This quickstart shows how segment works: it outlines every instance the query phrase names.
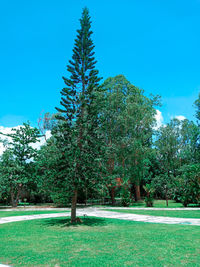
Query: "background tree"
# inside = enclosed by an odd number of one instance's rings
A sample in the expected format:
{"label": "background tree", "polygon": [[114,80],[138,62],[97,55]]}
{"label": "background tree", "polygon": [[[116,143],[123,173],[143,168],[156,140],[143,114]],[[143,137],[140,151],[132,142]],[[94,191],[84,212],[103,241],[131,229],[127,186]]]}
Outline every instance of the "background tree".
{"label": "background tree", "polygon": [[175,181],[176,195],[176,199],[182,203],[186,208],[189,203],[198,204],[200,204],[200,164],[189,164],[181,167],[178,172],[178,176],[177,176]]}
{"label": "background tree", "polygon": [[[158,98],[149,98],[144,95],[144,91],[132,85],[123,75],[119,75],[113,78],[109,78],[103,83],[102,87],[104,90],[102,96],[105,99],[103,108],[101,112],[104,119],[102,125],[105,135],[105,142],[107,146],[108,159],[107,164],[107,183],[112,190],[116,184],[116,178],[120,177],[124,181],[129,181],[129,188],[132,183],[135,187],[135,199],[140,200],[140,184],[145,175],[147,165],[148,153],[150,153],[153,130],[153,126],[155,122],[155,110],[154,106],[158,104]],[[113,193],[112,195],[112,202],[114,205]],[[127,189],[127,182],[121,184],[126,184]]]}
{"label": "background tree", "polygon": [[159,104],[158,97],[149,98],[144,95],[144,91],[134,86],[129,86],[128,96],[126,102],[126,108],[123,116],[124,118],[124,135],[123,142],[125,145],[125,149],[124,154],[126,154],[125,167],[126,165],[126,175],[130,177],[131,184],[134,184],[135,190],[135,196],[136,200],[140,200],[140,189],[141,183],[144,179],[148,171],[148,159],[151,152],[152,139],[153,133],[153,127],[155,123],[155,117],[156,111],[154,107]]}
{"label": "background tree", "polygon": [[160,163],[159,171],[153,181],[158,193],[159,191],[162,198],[165,194],[166,202],[167,204],[169,196],[176,198],[176,191],[179,192],[179,191],[176,185],[176,178],[179,173],[181,168],[188,165],[193,164],[198,162],[198,155],[199,153],[198,144],[199,128],[191,121],[186,120],[181,121],[177,119],[173,119],[167,125],[163,126],[158,130],[157,135],[157,139],[155,142],[155,146],[157,150],[157,158]]}
{"label": "background tree", "polygon": [[192,121],[186,119],[180,122],[180,139],[179,141],[181,145],[180,157],[181,165],[186,164],[194,163],[198,163],[200,158],[200,148],[199,144],[200,132],[200,128]]}
{"label": "background tree", "polygon": [[3,154],[1,157],[0,166],[0,192],[2,197],[6,203],[10,203],[13,207],[16,207],[19,199],[22,187],[22,174],[24,171],[23,167],[19,165],[19,163],[14,157],[12,153],[8,148]]}
{"label": "background tree", "polygon": [[102,85],[103,91],[100,96],[102,99],[102,103],[103,103],[101,111],[100,111],[103,118],[103,122],[102,126],[104,133],[105,143],[107,146],[107,157],[108,159],[105,166],[107,171],[106,179],[107,181],[107,186],[111,199],[113,206],[115,203],[115,193],[116,179],[120,177],[122,178],[122,163],[123,159],[118,157],[122,157],[123,150],[122,135],[122,122],[124,119],[122,113],[126,107],[125,99],[126,99],[127,88],[130,84],[128,80],[122,75],[118,75],[118,76],[111,78],[106,79]]}
{"label": "background tree", "polygon": [[199,123],[200,121],[200,92],[198,98],[194,103],[194,104],[196,111],[196,117]]}
{"label": "background tree", "polygon": [[[200,129],[200,93],[198,97],[199,98],[195,101],[194,105],[195,103],[196,112],[196,116],[199,129]],[[197,145],[198,151],[198,152],[197,156],[199,161],[200,161],[200,132],[199,132]]]}
{"label": "background tree", "polygon": [[[41,148],[38,152],[36,159],[36,176],[39,194],[45,196],[49,199],[53,200],[54,203],[59,207],[68,205],[70,203],[70,199],[71,195],[70,188],[68,181],[69,171],[68,164],[68,160],[64,152],[63,146],[67,144],[62,143],[62,136],[59,134],[58,140],[56,139],[55,134],[55,127],[52,131],[52,135],[53,134]],[[60,129],[59,132],[60,134]]]}
{"label": "background tree", "polygon": [[34,182],[33,173],[31,169],[31,162],[37,154],[37,150],[32,147],[32,144],[36,143],[40,136],[39,132],[37,128],[32,128],[29,123],[25,123],[17,129],[13,128],[11,134],[6,134],[0,133],[1,134],[12,139],[7,143],[8,148],[3,154],[1,158],[1,167],[0,171],[1,177],[0,184],[1,182],[1,187],[6,185],[10,193],[10,197],[12,206],[17,206],[19,199],[21,191],[29,185]]}

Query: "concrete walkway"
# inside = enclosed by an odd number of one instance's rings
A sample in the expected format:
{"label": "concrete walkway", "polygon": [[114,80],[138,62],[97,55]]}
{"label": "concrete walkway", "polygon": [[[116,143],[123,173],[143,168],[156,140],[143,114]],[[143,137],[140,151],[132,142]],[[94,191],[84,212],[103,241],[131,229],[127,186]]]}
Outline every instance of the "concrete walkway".
{"label": "concrete walkway", "polygon": [[[175,224],[196,225],[200,226],[200,219],[180,218],[170,217],[156,216],[142,215],[136,214],[122,213],[110,211],[105,211],[101,208],[98,208],[91,207],[87,208],[77,209],[77,216],[89,216],[105,218],[109,218],[126,220],[133,221],[143,222],[154,223]],[[64,213],[41,214],[33,215],[16,216],[6,217],[0,218],[0,224],[4,224],[6,223],[22,221],[26,220],[30,220],[46,218],[66,217],[70,217],[70,212],[66,213],[62,212]],[[167,209],[170,210],[186,210],[182,208],[183,209]],[[141,208],[128,208],[132,210],[135,209],[140,209],[141,211]],[[160,210],[162,209],[152,208],[155,210]],[[128,209],[126,208],[117,208],[119,209]],[[196,210],[200,210],[200,209],[196,208],[194,209]],[[65,209],[65,211],[66,211],[70,209]],[[161,210],[166,210],[165,208]],[[25,210],[25,209],[19,209],[21,210]],[[27,209],[26,210],[30,210],[31,209]],[[61,209],[57,209],[55,210],[59,210]],[[189,210],[191,210],[190,207]],[[45,209],[48,210],[50,209]]]}
{"label": "concrete walkway", "polygon": [[[148,207],[122,207],[108,206],[104,206],[98,207],[90,206],[88,207],[77,207],[77,211],[79,208],[80,210],[93,209],[97,209],[101,210],[108,209],[114,209],[139,210],[183,210],[199,210],[200,212],[200,207],[189,207],[171,208],[166,208]],[[46,207],[42,207],[26,206],[26,207],[8,208],[0,209],[0,211],[39,211],[47,210],[47,211],[51,210],[50,211],[56,210],[54,211],[70,211],[70,208],[62,208]]]}
{"label": "concrete walkway", "polygon": [[100,210],[94,211],[90,210],[87,215],[90,216],[101,217],[106,218],[123,219],[121,220],[137,221],[142,222],[155,223],[174,224],[179,224],[196,225],[200,226],[200,219],[181,218],[169,217],[158,216],[142,215],[137,214],[113,212]]}

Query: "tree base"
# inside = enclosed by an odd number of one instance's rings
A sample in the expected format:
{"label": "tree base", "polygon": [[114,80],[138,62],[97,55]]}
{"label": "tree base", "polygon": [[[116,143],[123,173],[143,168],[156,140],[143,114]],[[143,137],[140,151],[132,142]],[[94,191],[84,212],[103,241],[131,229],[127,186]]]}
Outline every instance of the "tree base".
{"label": "tree base", "polygon": [[82,223],[84,222],[80,219],[82,218],[77,217],[77,219],[76,217],[74,221],[71,220],[71,224],[78,223]]}

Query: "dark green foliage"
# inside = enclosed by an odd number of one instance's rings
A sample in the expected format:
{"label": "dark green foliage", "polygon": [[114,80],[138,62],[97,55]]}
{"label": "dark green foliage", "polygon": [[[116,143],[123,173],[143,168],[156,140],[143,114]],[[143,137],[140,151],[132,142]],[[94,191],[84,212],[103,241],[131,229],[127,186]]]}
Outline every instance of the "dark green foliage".
{"label": "dark green foliage", "polygon": [[[66,148],[66,143],[63,143],[63,139],[61,134],[57,140],[57,134],[61,133],[57,131],[58,126],[56,126],[52,132],[53,136],[48,139],[46,145],[42,146],[38,154],[36,161],[36,175],[37,177],[39,194],[49,196],[49,198],[53,200],[56,205],[61,206],[69,204],[71,195],[70,194],[70,186],[67,179],[69,175],[68,160],[65,156],[65,152],[64,148]],[[67,139],[65,137],[65,142]]]}
{"label": "dark green foliage", "polygon": [[149,98],[144,95],[144,91],[134,86],[123,76],[123,75],[119,75],[113,78],[109,78],[103,83],[102,87],[104,91],[101,96],[103,99],[104,106],[101,110],[102,117],[104,118],[102,126],[104,132],[105,142],[107,146],[107,154],[106,156],[108,159],[106,163],[108,184],[112,186],[116,186],[116,178],[120,177],[124,181],[128,181],[139,186],[141,182],[147,174],[149,168],[148,163],[148,156],[151,152],[151,148],[153,131],[153,127],[155,123],[155,115],[156,111],[154,106],[158,105],[158,97]]}
{"label": "dark green foliage", "polygon": [[177,200],[179,200],[185,207],[189,204],[192,203],[196,204],[200,204],[200,164],[189,164],[191,165],[186,165],[179,169],[179,173],[175,181],[175,191]]}
{"label": "dark green foliage", "polygon": [[75,221],[75,213],[78,189],[83,187],[86,188],[96,186],[102,178],[100,171],[100,158],[103,151],[103,142],[100,126],[101,121],[98,111],[98,93],[100,90],[98,72],[95,68],[96,62],[94,56],[94,45],[91,37],[92,33],[91,28],[91,24],[88,9],[84,7],[80,23],[81,27],[77,32],[77,37],[75,41],[72,58],[67,66],[67,69],[70,74],[69,78],[63,77],[66,87],[61,90],[61,102],[62,108],[56,108],[60,113],[57,117],[62,123],[57,127],[55,137],[57,141],[56,145],[58,145],[66,163],[65,168],[67,173],[66,178],[70,188],[70,192],[73,192],[72,196],[72,221]]}
{"label": "dark green foliage", "polygon": [[157,149],[157,156],[160,164],[162,173],[166,173],[168,175],[166,176],[174,175],[175,177],[177,168],[180,166],[179,156],[181,151],[181,123],[179,120],[175,119],[165,126],[163,126],[158,130],[157,135],[157,139],[155,143],[155,145]]}
{"label": "dark green foliage", "polygon": [[158,198],[165,199],[169,199],[174,198],[174,176],[172,175],[168,175],[168,173],[160,173],[159,175],[155,176],[152,180],[152,185],[155,189],[155,193],[156,193]]}
{"label": "dark green foliage", "polygon": [[200,128],[191,121],[186,120],[181,121],[177,119],[173,119],[166,125],[160,128],[157,133],[157,139],[155,143],[155,147],[157,152],[157,160],[159,163],[159,172],[153,172],[156,174],[153,178],[153,182],[156,189],[156,194],[167,199],[172,196],[175,200],[179,200],[176,193],[176,189],[177,175],[179,175],[182,166],[198,163],[199,159],[199,140]]}
{"label": "dark green foliage", "polygon": [[71,201],[71,197],[69,191],[66,190],[66,186],[65,188],[58,187],[60,188],[54,188],[51,193],[51,197],[53,201],[53,203],[55,203],[57,207],[65,207],[69,205]]}
{"label": "dark green foliage", "polygon": [[153,195],[155,191],[155,189],[152,184],[147,184],[144,186],[143,187],[146,193],[145,200],[146,206],[149,207],[153,207]]}
{"label": "dark green foliage", "polygon": [[27,190],[34,186],[33,164],[32,162],[37,154],[37,150],[32,147],[32,144],[37,142],[40,135],[38,129],[32,127],[27,123],[22,124],[24,125],[16,129],[12,129],[12,133],[4,136],[11,137],[11,141],[7,142],[8,149],[3,153],[1,158],[0,167],[0,176],[1,174],[0,182],[0,186],[3,196],[7,195],[7,197],[13,206],[17,205],[20,197],[23,190]]}
{"label": "dark green foliage", "polygon": [[96,110],[92,110],[91,108],[96,105],[95,100],[95,90],[97,90],[99,86],[98,84],[101,79],[102,78],[98,78],[98,72],[95,68],[96,62],[94,56],[94,45],[91,36],[92,32],[90,28],[91,28],[91,23],[88,10],[87,8],[84,8],[80,22],[81,26],[80,30],[77,30],[77,37],[75,41],[72,58],[67,66],[67,70],[71,73],[70,78],[63,77],[66,87],[62,89],[61,94],[62,95],[60,104],[64,107],[55,109],[62,114],[57,116],[58,118],[67,122],[71,126],[73,121],[77,121],[77,124],[89,123],[88,118],[90,117],[92,120],[91,113],[95,113]]}
{"label": "dark green foliage", "polygon": [[129,207],[131,203],[130,192],[128,187],[127,186],[123,186],[122,188],[122,192],[121,205],[124,207]]}
{"label": "dark green foliage", "polygon": [[7,149],[3,154],[1,158],[0,167],[0,194],[4,201],[8,204],[12,203],[11,204],[15,207],[18,203],[19,195],[22,187],[22,183],[26,178],[24,177],[25,171],[25,170],[24,166],[20,166],[19,162],[13,157],[13,155],[9,149]]}

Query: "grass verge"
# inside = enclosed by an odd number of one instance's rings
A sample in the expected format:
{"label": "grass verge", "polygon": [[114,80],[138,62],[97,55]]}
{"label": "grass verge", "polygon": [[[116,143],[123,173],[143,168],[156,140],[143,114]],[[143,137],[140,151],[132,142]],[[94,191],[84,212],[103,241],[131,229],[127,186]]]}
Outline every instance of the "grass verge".
{"label": "grass verge", "polygon": [[[154,204],[153,207],[159,208],[184,208],[184,206],[180,203],[178,203],[173,200],[169,200],[168,203],[168,207],[166,205],[166,201],[164,200],[154,200]],[[142,199],[141,201],[135,202],[129,207],[145,207],[146,209],[146,205],[144,201]],[[189,203],[188,208],[191,207],[200,207],[195,204],[190,204]],[[95,205],[98,207],[102,207],[102,205]],[[105,204],[104,208],[106,206]],[[109,207],[111,206],[109,205],[108,205]],[[111,207],[113,207],[112,205]]]}
{"label": "grass verge", "polygon": [[16,267],[21,266],[57,266],[61,267],[72,266],[149,266],[157,267],[164,266],[199,266],[200,258],[200,253],[199,226],[172,225],[158,224],[125,221],[116,219],[91,218],[83,218],[83,223],[75,226],[70,225],[68,218],[58,218],[19,222],[0,225],[0,235],[1,239],[0,246],[0,262],[13,265]]}
{"label": "grass verge", "polygon": [[43,210],[42,211],[36,210],[38,211],[0,211],[0,218],[4,217],[17,216],[29,215],[44,214],[59,213],[67,212],[69,211],[61,210],[63,211],[54,210],[56,211],[52,210],[45,210],[47,211]]}

